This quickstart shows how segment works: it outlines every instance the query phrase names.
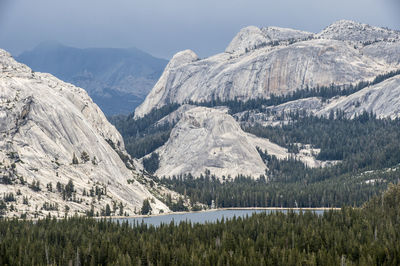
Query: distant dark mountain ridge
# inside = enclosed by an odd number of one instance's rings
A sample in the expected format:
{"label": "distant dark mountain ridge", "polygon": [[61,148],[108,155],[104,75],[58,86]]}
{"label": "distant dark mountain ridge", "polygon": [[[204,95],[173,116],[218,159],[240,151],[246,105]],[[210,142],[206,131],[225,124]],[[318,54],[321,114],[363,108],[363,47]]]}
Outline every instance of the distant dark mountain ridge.
{"label": "distant dark mountain ridge", "polygon": [[85,89],[94,100],[107,115],[126,113],[132,112],[136,106],[140,104],[157,81],[166,65],[167,61],[163,59],[156,58],[138,49],[134,48],[121,49],[119,48],[88,48],[84,49],[69,47],[56,42],[46,42],[39,45],[31,51],[24,52],[15,59],[26,64],[31,67],[34,71],[41,72],[48,72],[63,80]]}

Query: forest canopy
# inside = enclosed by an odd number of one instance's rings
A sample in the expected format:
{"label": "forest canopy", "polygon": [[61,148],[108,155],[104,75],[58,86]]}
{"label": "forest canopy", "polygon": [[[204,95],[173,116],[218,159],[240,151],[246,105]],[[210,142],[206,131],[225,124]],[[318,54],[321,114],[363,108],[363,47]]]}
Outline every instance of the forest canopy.
{"label": "forest canopy", "polygon": [[205,224],[192,224],[188,222],[166,224],[156,227],[140,224],[130,225],[126,222],[122,224],[111,220],[73,217],[68,219],[58,220],[49,218],[37,221],[0,220],[0,265],[34,265],[38,264],[71,265],[151,265],[281,265],[347,265],[351,264],[364,265],[400,265],[400,247],[397,242],[400,237],[400,185],[391,185],[386,193],[373,198],[361,208],[344,207],[338,211],[326,211],[321,215],[309,211],[296,213],[292,211],[285,213],[280,212],[256,214],[246,218],[236,218]]}

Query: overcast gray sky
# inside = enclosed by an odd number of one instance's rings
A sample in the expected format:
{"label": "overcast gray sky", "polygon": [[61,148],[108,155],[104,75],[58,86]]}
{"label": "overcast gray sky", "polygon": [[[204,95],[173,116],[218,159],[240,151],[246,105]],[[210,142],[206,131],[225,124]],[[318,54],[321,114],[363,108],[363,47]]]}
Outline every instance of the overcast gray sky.
{"label": "overcast gray sky", "polygon": [[263,26],[280,26],[317,32],[338,19],[349,19],[378,26],[383,26],[400,30],[400,0],[282,0],[276,1],[256,0],[102,0],[0,0],[0,48],[5,49],[15,55],[32,48],[43,41],[55,40],[67,45],[78,47],[136,47],[159,57],[169,58],[175,53],[184,49],[193,49],[201,58],[223,51],[233,37],[242,27],[250,25]]}

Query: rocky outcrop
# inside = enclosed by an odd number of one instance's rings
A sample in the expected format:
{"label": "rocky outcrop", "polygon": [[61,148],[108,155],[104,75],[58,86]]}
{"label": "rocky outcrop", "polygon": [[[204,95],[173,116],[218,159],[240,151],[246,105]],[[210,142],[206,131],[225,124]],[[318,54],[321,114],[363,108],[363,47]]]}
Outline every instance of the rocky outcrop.
{"label": "rocky outcrop", "polygon": [[255,26],[250,26],[241,30],[234,38],[224,52],[235,54],[242,54],[247,53],[252,50],[267,46],[276,46],[283,43],[286,44],[309,39],[313,38],[313,33],[290,29],[277,27],[271,27],[259,28]]}
{"label": "rocky outcrop", "polygon": [[392,118],[390,119],[400,118],[400,74],[376,85],[365,88],[349,96],[340,98],[333,100],[314,114],[319,115],[328,116],[333,111],[339,110],[343,111],[348,118],[352,118],[365,112],[372,113],[381,118]]}
{"label": "rocky outcrop", "polygon": [[278,105],[265,107],[265,112],[259,112],[252,110],[234,114],[234,117],[243,125],[250,125],[259,124],[265,126],[278,126],[286,124],[292,120],[288,115],[297,113],[318,116],[328,117],[332,114],[335,114],[337,110],[341,111],[347,118],[351,119],[366,112],[375,114],[379,118],[389,118],[394,119],[400,117],[400,74],[375,85],[367,87],[359,91],[348,96],[337,96],[330,99],[324,99],[317,97],[306,98],[292,101]]}
{"label": "rocky outcrop", "polygon": [[[169,177],[176,175],[191,174],[196,177],[204,174],[206,170],[220,178],[229,176],[233,178],[240,174],[257,178],[261,175],[265,175],[267,167],[261,158],[256,148],[257,147],[280,159],[284,159],[292,156],[302,161],[310,167],[318,167],[324,165],[324,163],[316,160],[309,151],[303,151],[296,155],[288,153],[286,149],[275,144],[266,139],[259,138],[243,131],[233,117],[227,114],[227,108],[222,108],[216,109],[212,108],[189,106],[184,105],[170,116],[179,119],[172,131],[169,139],[163,146],[156,150],[160,157],[160,168],[154,173],[158,176],[165,176]],[[316,149],[314,155],[319,153]]]}
{"label": "rocky outcrop", "polygon": [[224,100],[232,99],[247,100],[253,98],[268,98],[271,94],[278,95],[284,95],[299,89],[314,88],[320,86],[356,84],[361,81],[368,81],[379,75],[400,68],[400,59],[398,55],[399,45],[399,36],[398,32],[347,21],[340,21],[333,24],[319,34],[315,34],[288,29],[284,29],[272,27],[261,29],[253,26],[243,29],[233,40],[224,53],[200,60],[191,50],[178,53],[169,63],[160,79],[142,104],[135,111],[135,117],[141,117],[149,112],[154,108],[158,108],[170,103],[177,103],[209,101],[218,98]]}
{"label": "rocky outcrop", "polygon": [[[28,67],[15,61],[7,52],[0,50],[0,176],[0,196],[4,193],[13,193],[17,200],[13,203],[14,211],[10,211],[9,216],[23,213],[45,215],[50,211],[53,215],[62,214],[67,208],[70,212],[83,214],[91,209],[99,213],[107,206],[123,206],[124,213],[132,214],[141,207],[143,200],[147,198],[154,199],[152,205],[155,211],[169,211],[167,207],[152,195],[138,180],[143,178],[135,168],[135,164],[126,153],[122,137],[112,125],[106,120],[105,116],[84,90],[63,82],[49,74],[35,73]],[[74,185],[74,191],[67,199],[60,189],[56,189],[56,184],[66,185],[71,179]],[[51,211],[47,204],[56,205]],[[128,160],[125,165],[120,156]]]}
{"label": "rocky outcrop", "polygon": [[340,20],[330,25],[322,31],[315,36],[319,38],[336,40],[358,42],[365,44],[369,44],[377,42],[386,41],[396,41],[400,40],[400,32],[384,28],[376,27],[348,20]]}

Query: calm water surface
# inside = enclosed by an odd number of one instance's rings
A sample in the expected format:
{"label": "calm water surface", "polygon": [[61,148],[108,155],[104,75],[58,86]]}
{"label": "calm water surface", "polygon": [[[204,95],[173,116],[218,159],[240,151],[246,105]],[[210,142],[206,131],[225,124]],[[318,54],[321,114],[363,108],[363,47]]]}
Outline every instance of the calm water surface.
{"label": "calm water surface", "polygon": [[[278,211],[286,213],[288,210],[219,210],[215,211],[199,212],[192,213],[188,213],[170,214],[157,216],[143,217],[127,218],[115,219],[116,221],[123,222],[127,221],[131,224],[142,223],[142,222],[149,225],[159,226],[161,223],[166,224],[170,224],[173,220],[175,224],[179,224],[182,221],[189,221],[192,223],[213,223],[223,218],[226,219],[231,219],[235,216],[236,217],[244,217],[253,215],[255,213],[269,213]],[[320,210],[316,210],[312,211],[318,214],[322,214],[324,211]]]}

